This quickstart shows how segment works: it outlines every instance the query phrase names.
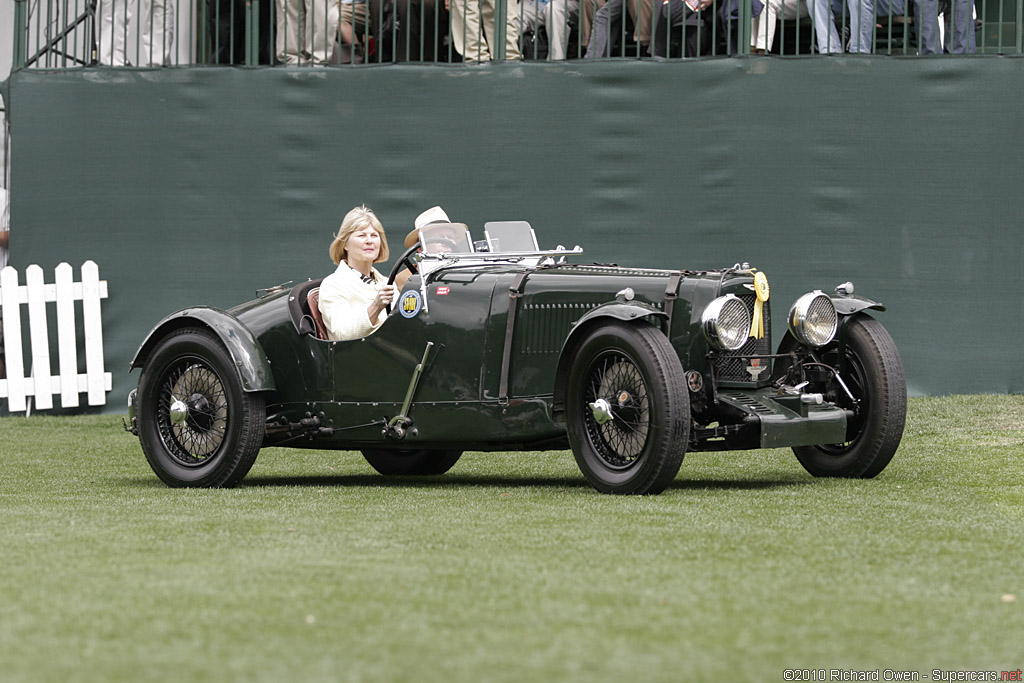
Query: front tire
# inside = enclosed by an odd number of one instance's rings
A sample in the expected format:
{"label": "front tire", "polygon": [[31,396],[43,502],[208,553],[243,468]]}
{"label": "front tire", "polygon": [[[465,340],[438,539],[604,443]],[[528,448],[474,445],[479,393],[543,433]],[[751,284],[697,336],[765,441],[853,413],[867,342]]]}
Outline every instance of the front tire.
{"label": "front tire", "polygon": [[[882,472],[894,455],[902,438],[906,414],[906,385],[903,365],[893,339],[879,322],[865,315],[859,315],[845,323],[846,339],[842,377],[856,400],[852,402],[834,379],[825,386],[826,398],[855,413],[853,418],[848,420],[846,442],[794,448],[794,452],[799,461],[811,475],[821,477],[871,478]],[[822,361],[835,368],[839,359],[838,343],[834,343],[822,353]]]}
{"label": "front tire", "polygon": [[652,326],[611,323],[595,328],[585,337],[578,348],[569,374],[567,402],[568,437],[577,463],[586,479],[600,492],[617,494],[656,494],[665,489],[677,475],[686,451],[691,420],[688,395],[682,368],[673,348],[663,334]]}
{"label": "front tire", "polygon": [[217,337],[205,329],[186,328],[172,332],[161,340],[147,360],[140,379],[137,411],[140,441],[148,462],[159,478],[171,487],[233,487],[248,473],[258,454],[265,433],[265,400],[262,395],[243,391],[240,379],[230,356]]}
{"label": "front tire", "polygon": [[462,451],[402,450],[366,449],[362,453],[367,462],[380,474],[388,476],[397,475],[437,475],[444,474],[453,467],[462,455]]}

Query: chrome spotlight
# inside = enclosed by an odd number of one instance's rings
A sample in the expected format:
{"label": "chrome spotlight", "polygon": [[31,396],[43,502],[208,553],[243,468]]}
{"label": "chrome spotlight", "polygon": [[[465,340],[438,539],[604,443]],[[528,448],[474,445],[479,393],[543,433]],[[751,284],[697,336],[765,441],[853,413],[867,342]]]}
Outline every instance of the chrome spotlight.
{"label": "chrome spotlight", "polygon": [[838,318],[835,307],[830,298],[819,290],[815,290],[800,297],[794,304],[790,310],[788,318],[789,330],[800,343],[815,348],[819,348],[826,345],[834,339],[837,328]]}
{"label": "chrome spotlight", "polygon": [[733,294],[728,294],[713,301],[706,307],[701,317],[702,328],[705,336],[710,343],[717,348],[727,350],[737,350],[746,342],[750,335],[751,321],[751,314],[742,300]]}

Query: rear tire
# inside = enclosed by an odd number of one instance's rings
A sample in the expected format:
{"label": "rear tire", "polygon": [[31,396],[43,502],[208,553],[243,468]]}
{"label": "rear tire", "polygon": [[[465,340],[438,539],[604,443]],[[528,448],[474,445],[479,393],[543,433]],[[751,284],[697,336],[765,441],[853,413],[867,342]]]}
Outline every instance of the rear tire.
{"label": "rear tire", "polygon": [[[584,476],[598,491],[616,494],[656,494],[665,489],[675,478],[680,468],[687,448],[691,418],[687,389],[680,361],[665,336],[653,326],[610,323],[596,328],[586,335],[578,348],[569,374],[566,406],[569,440],[576,460]],[[604,400],[607,411],[603,417],[592,406],[600,400]]]}
{"label": "rear tire", "polygon": [[265,433],[265,400],[263,395],[244,391],[233,361],[217,337],[205,329],[185,328],[172,332],[159,342],[147,360],[140,379],[137,397],[137,417],[141,446],[152,469],[163,482],[172,487],[233,487],[246,475],[258,455]]}
{"label": "rear tire", "polygon": [[462,455],[462,451],[404,450],[366,449],[362,451],[364,458],[380,474],[389,476],[396,475],[437,475],[444,474],[453,467]]}
{"label": "rear tire", "polygon": [[[882,472],[894,455],[902,438],[906,414],[906,387],[904,369],[893,339],[879,322],[865,315],[858,315],[845,323],[846,344],[842,376],[857,402],[853,403],[834,379],[828,382],[825,390],[826,398],[844,408],[855,411],[854,417],[848,420],[846,441],[842,443],[793,448],[798,460],[811,475],[821,477],[871,478]],[[834,342],[821,353],[822,362],[834,367],[838,362],[838,343]]]}

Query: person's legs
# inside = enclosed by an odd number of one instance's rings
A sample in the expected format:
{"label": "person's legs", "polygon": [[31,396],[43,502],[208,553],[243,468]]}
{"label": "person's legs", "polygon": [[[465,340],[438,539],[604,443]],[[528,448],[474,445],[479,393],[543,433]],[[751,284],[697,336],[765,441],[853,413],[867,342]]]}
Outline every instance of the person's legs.
{"label": "person's legs", "polygon": [[945,14],[945,41],[944,52],[958,54],[972,53],[976,52],[976,39],[973,14],[974,0],[951,0],[952,9]]}
{"label": "person's legs", "polygon": [[451,0],[450,5],[452,39],[455,49],[463,58],[467,62],[473,63],[482,61],[488,58],[488,54],[482,42],[480,9],[479,0]]}
{"label": "person's legs", "polygon": [[621,26],[623,7],[623,0],[611,0],[597,10],[591,30],[590,40],[586,55],[587,59],[610,57],[609,50],[614,43]]}
{"label": "person's legs", "polygon": [[447,30],[447,19],[443,19],[438,11],[438,6],[435,0],[396,0],[400,30],[395,51],[396,61],[439,61],[442,57],[436,53],[435,43],[443,40]]}
{"label": "person's legs", "polygon": [[[160,35],[161,31],[160,24],[157,23],[156,10],[160,0],[134,0],[140,14],[137,27],[138,35],[138,43],[137,66],[145,66],[162,65],[162,59],[159,54],[154,56],[152,46],[154,34]],[[160,10],[162,15],[162,6]]]}
{"label": "person's legs", "polygon": [[493,60],[494,56],[494,40],[495,0],[480,0],[479,8],[480,24],[482,31],[486,59]]}
{"label": "person's legs", "polygon": [[535,31],[545,23],[545,16],[536,0],[522,0],[519,4],[519,10],[513,18],[521,35],[531,30]]}
{"label": "person's legs", "polygon": [[850,17],[850,37],[848,49],[850,53],[871,53],[875,26],[874,0],[847,0],[848,9]]}
{"label": "person's legs", "polygon": [[671,35],[678,28],[685,25],[686,15],[690,12],[682,0],[670,0],[666,3],[661,3],[654,16],[652,31],[653,35],[653,47],[652,54],[656,57],[667,57],[669,53],[669,47],[671,40]]}
{"label": "person's legs", "polygon": [[629,0],[628,8],[635,27],[633,38],[638,43],[643,46],[650,45],[653,19],[653,0]]}
{"label": "person's legs", "polygon": [[443,13],[444,7],[444,0],[413,0],[413,7],[418,10],[412,30],[412,40],[416,48],[410,58],[414,60],[419,59],[421,52],[424,61],[439,61],[443,58],[439,53],[443,48],[448,30],[448,22],[447,15]]}
{"label": "person's legs", "polygon": [[549,50],[548,59],[553,60],[565,60],[567,47],[569,39],[569,24],[572,17],[578,15],[579,5],[579,0],[550,0],[546,8],[546,15],[544,23],[547,30]]}
{"label": "person's legs", "polygon": [[939,52],[940,48],[938,35],[937,0],[918,0],[915,4],[915,23],[918,40],[918,49],[920,54],[935,54]]}
{"label": "person's legs", "polygon": [[121,66],[127,64],[125,48],[127,29],[132,17],[131,6],[134,0],[100,0],[98,9],[99,19],[99,29],[97,38],[98,59],[101,64]]}
{"label": "person's legs", "polygon": [[589,47],[592,37],[592,28],[595,21],[597,12],[606,4],[607,0],[579,0],[581,4],[580,7],[580,26],[579,45],[585,46],[584,51],[585,55],[589,53]]}
{"label": "person's legs", "polygon": [[[300,14],[299,7],[302,0],[276,0],[277,7],[276,22],[277,26],[276,37],[277,60],[282,63],[290,65],[298,64],[300,60],[300,53],[302,49],[300,42]],[[233,36],[236,43],[240,38],[244,40],[244,36]]]}
{"label": "person's legs", "polygon": [[751,18],[751,48],[753,53],[767,53],[772,51],[778,17],[779,0],[767,0],[764,5],[764,9],[760,15]]}
{"label": "person's legs", "polygon": [[[505,60],[518,60],[522,58],[518,45],[518,31],[516,27],[515,19],[519,12],[518,0],[507,0],[507,11],[505,31]],[[496,31],[496,7],[495,0],[483,0],[480,4],[480,20],[486,41],[487,53],[491,60],[495,59]]]}
{"label": "person's legs", "polygon": [[306,0],[305,21],[305,51],[315,64],[327,64],[333,54],[339,31],[339,0]]}
{"label": "person's legs", "polygon": [[146,66],[175,64],[174,46],[176,14],[174,0],[143,0],[142,4],[144,8],[148,3],[148,11],[144,12],[141,29],[139,63]]}
{"label": "person's legs", "polygon": [[234,15],[233,0],[211,0],[207,5],[207,28],[212,49],[214,64],[229,64],[233,63],[232,46],[232,22]]}
{"label": "person's legs", "polygon": [[[358,25],[362,22],[357,18],[357,6],[353,4],[341,4],[339,18],[339,36],[341,45],[358,45],[362,43],[362,37],[364,30]],[[365,19],[365,3],[361,3],[358,7],[362,8],[363,19]]]}
{"label": "person's legs", "polygon": [[843,46],[834,22],[829,0],[805,0],[814,30],[818,53],[843,53]]}
{"label": "person's legs", "polygon": [[360,63],[367,58],[364,52],[364,46],[369,28],[367,20],[367,3],[362,1],[357,3],[341,4],[339,8],[339,49],[338,62],[343,63]]}
{"label": "person's legs", "polygon": [[514,18],[519,14],[519,5],[518,0],[507,0],[505,36],[505,59],[509,61],[517,60],[521,60],[522,56],[519,49],[519,32]]}

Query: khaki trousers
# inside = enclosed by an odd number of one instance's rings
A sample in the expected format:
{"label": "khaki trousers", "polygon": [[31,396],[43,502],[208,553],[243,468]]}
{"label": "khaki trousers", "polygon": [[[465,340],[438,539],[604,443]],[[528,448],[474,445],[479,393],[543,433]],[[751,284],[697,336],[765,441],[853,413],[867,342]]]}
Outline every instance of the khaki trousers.
{"label": "khaki trousers", "polygon": [[[451,31],[455,49],[461,54],[466,62],[477,62],[494,59],[494,52],[495,0],[450,0]],[[517,0],[509,0],[507,6],[505,50],[507,60],[520,60],[521,56],[518,45],[518,33],[515,22],[519,9]]]}
{"label": "khaki trousers", "polygon": [[[638,0],[628,0],[627,6],[630,16],[633,20],[636,27],[633,38],[636,42],[647,45],[650,41],[653,9],[653,0],[639,0],[640,8],[638,21]],[[580,0],[580,44],[584,46],[589,45],[591,29],[596,11],[605,5],[608,0]]]}

